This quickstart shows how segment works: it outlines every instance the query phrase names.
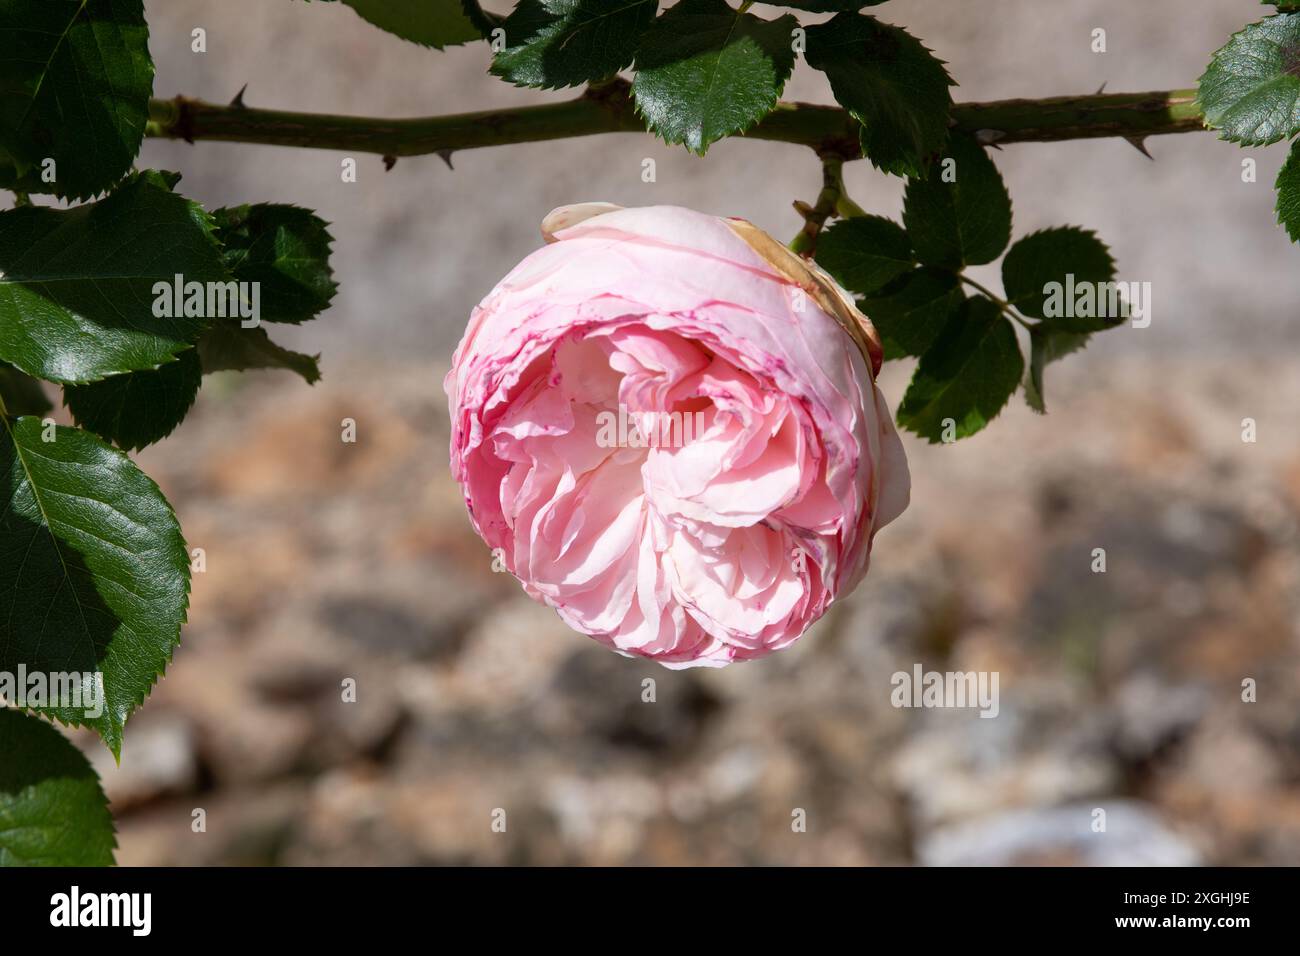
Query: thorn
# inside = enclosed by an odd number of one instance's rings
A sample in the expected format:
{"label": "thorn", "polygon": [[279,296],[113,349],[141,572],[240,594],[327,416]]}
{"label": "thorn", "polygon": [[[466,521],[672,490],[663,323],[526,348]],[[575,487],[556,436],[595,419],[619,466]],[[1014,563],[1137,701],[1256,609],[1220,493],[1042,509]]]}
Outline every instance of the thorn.
{"label": "thorn", "polygon": [[1124,137],[1127,142],[1150,160],[1154,161],[1154,157],[1148,150],[1146,146],[1146,136],[1131,136],[1129,137]]}
{"label": "thorn", "polygon": [[795,210],[802,218],[806,219],[812,214],[813,210],[809,204],[801,200],[794,200],[792,205]]}
{"label": "thorn", "polygon": [[397,162],[397,157],[390,155],[383,156],[383,161],[386,171],[391,171]]}
{"label": "thorn", "polygon": [[244,102],[244,95],[248,84],[246,83],[231,101],[229,106],[233,108],[240,109],[246,108],[246,104]]}
{"label": "thorn", "polygon": [[1097,91],[1095,95],[1101,95],[1104,91],[1107,85],[1107,82],[1103,82]]}
{"label": "thorn", "polygon": [[454,170],[454,167],[452,162],[453,150],[451,149],[443,149],[435,151],[438,156],[445,162],[449,169]]}

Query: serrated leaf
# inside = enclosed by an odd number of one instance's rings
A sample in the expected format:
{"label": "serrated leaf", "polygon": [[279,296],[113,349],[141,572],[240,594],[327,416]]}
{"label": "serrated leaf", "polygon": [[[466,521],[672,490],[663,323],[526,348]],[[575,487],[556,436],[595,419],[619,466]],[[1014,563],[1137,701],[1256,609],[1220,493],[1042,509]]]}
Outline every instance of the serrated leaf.
{"label": "serrated leaf", "polygon": [[235,280],[257,285],[261,321],[297,324],[312,319],[329,305],[337,289],[329,262],[332,239],[325,222],[309,210],[290,205],[276,204],[256,204],[214,210],[212,214],[226,267]]}
{"label": "serrated leaf", "polygon": [[4,362],[0,362],[0,397],[3,401],[3,406],[10,415],[44,415],[53,408],[39,381]]}
{"label": "serrated leaf", "polygon": [[0,418],[0,501],[0,672],[79,675],[83,681],[102,674],[102,706],[96,708],[91,700],[47,700],[27,707],[63,722],[95,729],[115,755],[120,752],[123,726],[133,709],[141,704],[173,655],[186,614],[190,580],[189,556],[176,517],[158,487],[123,454],[87,432],[25,417],[15,420]]}
{"label": "serrated leaf", "polygon": [[1246,27],[1215,53],[1208,68],[1199,80],[1198,99],[1208,127],[1221,130],[1221,137],[1245,145],[1266,145],[1300,133],[1300,14],[1282,13]]}
{"label": "serrated leaf", "polygon": [[64,384],[94,381],[119,373],[155,368],[194,344],[205,323],[204,317],[155,315],[156,284],[174,284],[176,274],[194,282],[228,281],[208,217],[199,206],[140,177],[125,184],[101,201],[66,210],[43,207],[26,207],[0,212],[0,358],[33,376]]}
{"label": "serrated leaf", "polygon": [[522,0],[502,24],[507,46],[494,56],[491,72],[518,86],[546,88],[560,88],[603,79],[632,64],[643,32],[655,17],[658,0]]}
{"label": "serrated leaf", "polygon": [[1292,146],[1288,158],[1280,171],[1276,182],[1277,200],[1276,209],[1278,222],[1285,227],[1288,235],[1293,242],[1300,242],[1300,140]]}
{"label": "serrated leaf", "polygon": [[[1003,284],[1008,301],[1025,315],[1041,319],[1059,330],[1083,333],[1103,330],[1120,324],[1126,316],[1123,307],[1115,315],[1109,312],[1109,284],[1115,276],[1115,263],[1107,247],[1093,232],[1075,227],[1058,227],[1031,234],[1018,241],[1008,253],[1002,264]],[[1083,310],[1076,307],[1081,300],[1084,304]],[[1086,305],[1090,294],[1093,306]]]}
{"label": "serrated leaf", "polygon": [[[3,0],[0,4],[0,132],[0,153],[7,156],[8,174],[0,174],[0,186],[13,186],[80,199],[99,193],[125,174],[139,151],[147,122],[154,70],[148,49],[148,33],[141,0]],[[45,159],[54,159],[52,184],[42,180]]]}
{"label": "serrated leaf", "polygon": [[876,295],[860,300],[859,306],[884,338],[895,345],[899,355],[921,356],[925,354],[949,325],[965,298],[956,275],[946,270],[922,267],[901,278]]}
{"label": "serrated leaf", "polygon": [[1020,383],[1025,365],[1013,326],[994,303],[983,297],[969,298],[938,340],[922,358],[898,409],[898,424],[934,443],[967,437],[979,431],[999,413]]}
{"label": "serrated leaf", "polygon": [[233,370],[242,371],[257,369],[285,369],[298,373],[310,385],[321,379],[318,364],[319,355],[310,356],[283,348],[274,343],[263,328],[242,328],[234,323],[215,323],[204,334],[199,343],[198,350],[204,373]]}
{"label": "serrated leaf", "polygon": [[1010,240],[1012,223],[1011,201],[998,169],[984,149],[967,136],[953,136],[943,161],[933,165],[925,177],[909,179],[906,187],[903,219],[918,258],[922,263],[957,270],[968,266],[992,262],[1003,252]]}
{"label": "serrated leaf", "polygon": [[192,348],[181,353],[177,359],[154,370],[128,373],[85,385],[64,386],[64,400],[78,425],[123,449],[136,450],[158,441],[170,434],[182,421],[193,405],[200,387],[202,371],[197,350]]}
{"label": "serrated leaf", "polygon": [[632,88],[636,104],[649,129],[667,142],[683,144],[689,149],[702,155],[711,143],[749,127],[773,109],[793,68],[795,56],[790,35],[799,22],[789,14],[771,22],[734,9],[723,0],[683,0],[657,19],[645,34],[636,56],[636,74]]}
{"label": "serrated leaf", "polygon": [[53,866],[112,866],[116,841],[113,822],[99,779],[84,755],[56,729],[34,716],[9,709],[0,709],[0,834],[0,867]]}
{"label": "serrated leaf", "polygon": [[1046,413],[1043,381],[1045,368],[1049,363],[1084,347],[1090,336],[1086,333],[1068,332],[1038,324],[1030,330],[1031,351],[1029,364],[1023,384],[1026,401],[1032,409],[1040,413]]}
{"label": "serrated leaf", "polygon": [[952,81],[942,63],[904,29],[882,23],[873,17],[852,13],[840,13],[824,24],[807,27],[807,63],[826,74],[836,99],[862,124],[861,141],[863,152],[880,170],[899,175],[921,176],[932,157],[942,151],[948,140]]}
{"label": "serrated leaf", "polygon": [[913,270],[915,263],[907,233],[900,225],[886,218],[875,216],[858,216],[836,222],[820,234],[815,259],[844,288],[861,296],[876,293],[898,277]]}

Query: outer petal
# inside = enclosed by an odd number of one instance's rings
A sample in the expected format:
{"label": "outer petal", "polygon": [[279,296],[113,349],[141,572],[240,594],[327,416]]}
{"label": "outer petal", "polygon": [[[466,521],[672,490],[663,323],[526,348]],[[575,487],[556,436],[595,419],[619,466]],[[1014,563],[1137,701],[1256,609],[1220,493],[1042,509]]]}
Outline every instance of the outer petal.
{"label": "outer petal", "polygon": [[618,211],[624,207],[605,202],[588,202],[558,207],[552,210],[542,221],[541,230],[544,239],[547,243],[557,241],[554,233],[607,212]]}

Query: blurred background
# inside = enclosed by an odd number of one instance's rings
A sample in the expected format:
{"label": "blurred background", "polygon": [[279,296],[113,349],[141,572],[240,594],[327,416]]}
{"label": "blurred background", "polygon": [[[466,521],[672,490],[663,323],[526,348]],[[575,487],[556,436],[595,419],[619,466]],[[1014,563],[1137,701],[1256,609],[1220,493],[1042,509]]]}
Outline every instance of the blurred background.
{"label": "blurred background", "polygon": [[[985,433],[951,447],[906,440],[914,481],[912,508],[878,537],[869,579],[789,652],[719,671],[674,672],[616,656],[571,631],[492,568],[447,471],[448,420],[441,381],[472,306],[539,241],[537,223],[555,205],[584,200],[679,204],[746,218],[786,238],[800,225],[790,200],[816,198],[820,168],[805,150],[776,143],[722,141],[702,160],[643,135],[625,134],[456,154],[452,171],[438,157],[404,158],[388,173],[378,156],[360,156],[357,183],[340,182],[340,154],[231,144],[147,142],[140,164],[182,171],[184,193],[208,205],[295,201],[332,221],[340,292],[332,309],[306,328],[275,330],[284,344],[323,354],[324,381],[312,389],[288,373],[210,377],[185,427],[138,458],[175,504],[190,544],[207,552],[176,661],[129,729],[120,767],[88,741],[117,812],[122,864],[719,864],[1300,863],[1300,355],[1300,253],[1273,224],[1271,184],[1286,148],[1245,152],[1204,133],[1151,139],[1152,162],[1120,140],[1013,146],[995,155],[1016,203],[1016,235],[1065,222],[1097,229],[1119,258],[1121,279],[1153,283],[1152,326],[1111,332],[1048,372],[1048,416],[1033,415],[1018,395]],[[147,0],[158,97],[182,93],[224,103],[246,84],[248,105],[399,117],[549,101],[574,94],[517,90],[487,75],[487,45],[430,52],[378,31],[341,5],[276,0]],[[960,100],[1190,87],[1231,32],[1262,15],[1256,0],[931,1],[898,0],[874,12],[907,27],[950,63]],[[1001,715],[891,708],[890,675],[920,662],[928,669],[999,671]],[[853,197],[871,212],[898,215],[902,185],[857,162],[846,173]],[[800,64],[785,98],[830,102],[822,77]],[[883,375],[885,395],[896,405],[912,369],[899,363]],[[1243,156],[1258,158],[1258,183],[1242,182]],[[357,420],[357,443],[340,442],[342,418]],[[189,51],[194,27],[207,29],[207,53]],[[342,679],[356,679],[357,703],[340,701]],[[1107,30],[1107,54],[1092,53],[1093,29]],[[1242,442],[1242,419],[1257,420],[1258,442]],[[1107,549],[1107,573],[1090,571],[1096,547]],[[657,182],[640,181],[645,157],[657,160]],[[1092,832],[1094,808],[1107,810],[1107,833]],[[206,810],[206,833],[191,832],[194,809]],[[641,701],[645,677],[656,680],[656,702]],[[1244,679],[1257,682],[1257,701],[1242,702]],[[491,829],[495,809],[507,811],[506,833]]]}

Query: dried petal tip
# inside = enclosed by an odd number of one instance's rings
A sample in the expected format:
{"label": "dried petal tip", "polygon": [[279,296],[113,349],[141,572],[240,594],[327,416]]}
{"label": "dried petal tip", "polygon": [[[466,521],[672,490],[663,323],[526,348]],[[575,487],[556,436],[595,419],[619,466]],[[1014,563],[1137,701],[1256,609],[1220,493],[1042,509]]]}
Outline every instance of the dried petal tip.
{"label": "dried petal tip", "polygon": [[623,207],[608,202],[589,202],[556,207],[542,220],[541,229],[544,240],[548,243],[556,242],[555,233],[576,225],[588,219],[607,213],[621,210]]}
{"label": "dried petal tip", "polygon": [[859,348],[873,378],[879,373],[883,360],[883,349],[878,333],[868,318],[859,311],[851,298],[817,265],[796,255],[788,248],[748,221],[737,218],[727,218],[726,224],[781,275],[801,288],[829,315],[841,326]]}

